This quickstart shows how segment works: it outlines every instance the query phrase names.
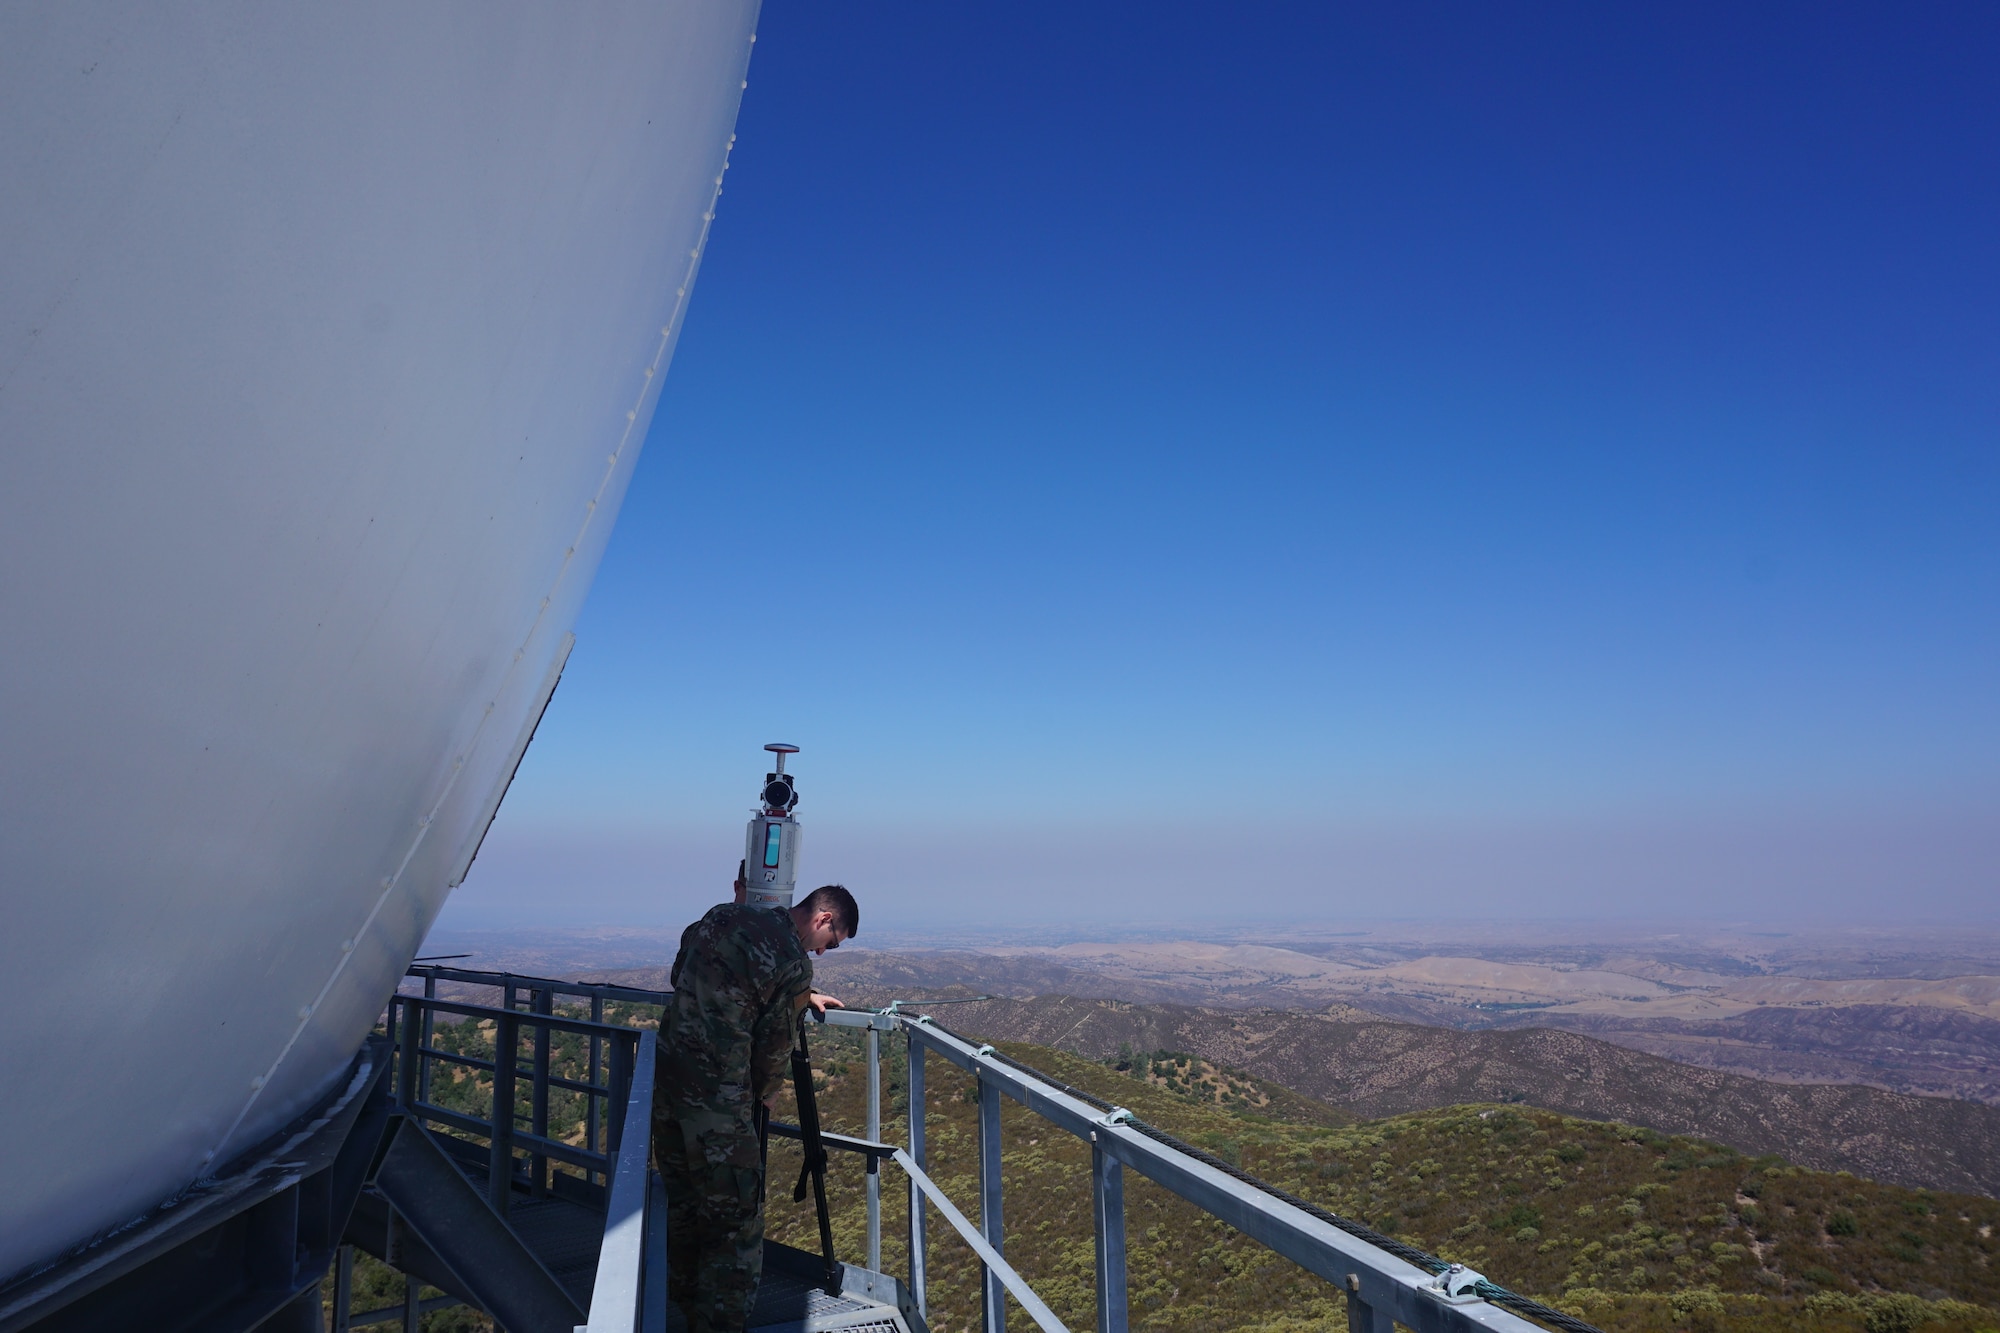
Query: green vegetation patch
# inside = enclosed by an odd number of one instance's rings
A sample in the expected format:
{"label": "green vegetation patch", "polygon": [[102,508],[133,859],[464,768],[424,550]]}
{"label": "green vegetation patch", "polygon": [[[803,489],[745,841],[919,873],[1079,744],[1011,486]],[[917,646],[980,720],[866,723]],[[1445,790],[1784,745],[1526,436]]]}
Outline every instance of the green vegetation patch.
{"label": "green vegetation patch", "polygon": [[[1499,1282],[1617,1330],[1797,1330],[1801,1333],[1969,1333],[2000,1328],[2000,1263],[1994,1262],[2000,1200],[1889,1187],[1636,1126],[1580,1120],[1520,1105],[1456,1107],[1363,1123],[1273,1085],[1165,1051],[1097,1063],[1047,1048],[1003,1043],[1008,1055],[1103,1098],[1279,1187],[1485,1273]],[[1284,1330],[1345,1325],[1342,1294],[1130,1171],[1126,1176],[1130,1294],[1133,1326],[1161,1330]],[[1088,1147],[1008,1100],[1003,1105],[1006,1252],[1071,1328],[1094,1323]],[[931,1171],[967,1215],[977,1219],[976,1099],[971,1079],[936,1059],[927,1062]],[[932,1324],[937,1333],[973,1333],[978,1324],[978,1264],[932,1211],[930,1257]],[[865,1086],[859,1035],[816,1031],[828,1128],[861,1133]],[[865,1256],[862,1169],[837,1154],[831,1182],[838,1250],[845,1259]],[[884,1175],[884,1266],[905,1273],[906,1193],[896,1172]],[[884,1136],[903,1142],[906,1075],[900,1042],[884,1042]],[[818,1246],[812,1213],[777,1189],[770,1194],[771,1234],[804,1249]],[[795,1178],[797,1146],[773,1144],[773,1180]]]}

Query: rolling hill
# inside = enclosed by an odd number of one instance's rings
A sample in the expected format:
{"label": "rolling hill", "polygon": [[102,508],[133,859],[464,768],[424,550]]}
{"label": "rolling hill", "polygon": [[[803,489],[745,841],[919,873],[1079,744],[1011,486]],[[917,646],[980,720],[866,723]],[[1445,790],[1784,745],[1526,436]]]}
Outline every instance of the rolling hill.
{"label": "rolling hill", "polygon": [[[1616,1333],[1677,1329],[1835,1333],[1975,1333],[2000,1327],[1999,1202],[1988,1198],[1903,1188],[1742,1154],[1711,1142],[1512,1104],[1478,1104],[1409,1112],[1353,1123],[1339,1111],[1193,1055],[1134,1054],[1108,1064],[1046,1047],[1004,1042],[1008,1054],[1099,1095],[1283,1188],[1484,1272],[1496,1281],[1579,1314]],[[1127,1175],[1132,1324],[1175,1333],[1245,1330],[1297,1333],[1345,1321],[1339,1293],[1145,1181]],[[1091,1326],[1093,1302],[1087,1147],[1008,1102],[1002,1111],[1008,1254],[1070,1328]],[[928,1121],[933,1176],[976,1217],[975,1105],[969,1078],[933,1061]],[[937,1333],[970,1333],[978,1327],[977,1263],[932,1214],[932,1324]],[[858,1040],[841,1033],[814,1033],[829,1128],[859,1131],[863,1096]],[[838,1251],[846,1258],[862,1253],[862,1172],[839,1160],[831,1179]],[[773,1236],[816,1249],[811,1213],[777,1186],[769,1193]],[[892,1175],[885,1190],[885,1266],[904,1272],[905,1203]],[[885,1137],[902,1138],[902,1069],[892,1057],[885,1071]],[[788,1182],[797,1168],[796,1144],[773,1146],[772,1181]]]}

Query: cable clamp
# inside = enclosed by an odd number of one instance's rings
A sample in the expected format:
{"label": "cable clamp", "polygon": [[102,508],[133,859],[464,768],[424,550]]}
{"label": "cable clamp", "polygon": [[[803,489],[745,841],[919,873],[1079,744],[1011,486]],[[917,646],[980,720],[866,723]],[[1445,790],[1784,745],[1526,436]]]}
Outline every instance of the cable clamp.
{"label": "cable clamp", "polygon": [[1451,1263],[1426,1286],[1450,1303],[1459,1304],[1475,1302],[1483,1299],[1475,1289],[1486,1280],[1483,1275],[1461,1264]]}
{"label": "cable clamp", "polygon": [[1128,1109],[1121,1107],[1113,1107],[1103,1115],[1095,1119],[1092,1123],[1102,1127],[1111,1127],[1117,1125],[1127,1125],[1133,1121],[1133,1115]]}
{"label": "cable clamp", "polygon": [[986,1057],[996,1055],[996,1048],[991,1044],[985,1044],[976,1049],[974,1053],[975,1057]]}

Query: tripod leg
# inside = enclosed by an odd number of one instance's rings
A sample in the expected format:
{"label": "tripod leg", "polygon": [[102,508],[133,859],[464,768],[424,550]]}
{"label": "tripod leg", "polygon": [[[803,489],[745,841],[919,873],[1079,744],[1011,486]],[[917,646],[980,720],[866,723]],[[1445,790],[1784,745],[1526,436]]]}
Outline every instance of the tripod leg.
{"label": "tripod leg", "polygon": [[801,1013],[797,1045],[792,1055],[792,1068],[805,1161],[794,1194],[795,1201],[802,1201],[809,1177],[813,1189],[825,1268],[825,1287],[829,1294],[839,1295],[841,1267],[835,1257],[825,1182],[827,1159],[824,1147],[805,1031],[806,1016]]}

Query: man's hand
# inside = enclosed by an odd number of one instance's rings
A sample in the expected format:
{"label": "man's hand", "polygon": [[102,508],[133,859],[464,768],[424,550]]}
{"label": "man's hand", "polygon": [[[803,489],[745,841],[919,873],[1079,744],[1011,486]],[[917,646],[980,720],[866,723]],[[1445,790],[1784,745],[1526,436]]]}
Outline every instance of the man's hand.
{"label": "man's hand", "polygon": [[823,1017],[827,1008],[845,1008],[844,1003],[832,996],[814,991],[809,993],[807,1003],[815,1013]]}

